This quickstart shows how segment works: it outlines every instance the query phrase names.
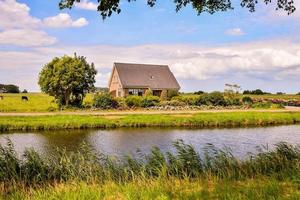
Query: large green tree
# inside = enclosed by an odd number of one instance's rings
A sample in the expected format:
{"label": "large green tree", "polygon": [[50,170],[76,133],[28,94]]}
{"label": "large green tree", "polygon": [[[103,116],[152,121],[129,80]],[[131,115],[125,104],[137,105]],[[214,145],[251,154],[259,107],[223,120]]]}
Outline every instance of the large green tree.
{"label": "large green tree", "polygon": [[84,56],[77,56],[76,53],[74,57],[64,56],[60,58],[55,58],[49,63],[45,65],[39,75],[39,84],[42,91],[54,97],[60,105],[73,106],[80,106],[86,93],[94,88],[95,79],[96,71],[93,63],[89,64]]}
{"label": "large green tree", "polygon": [[[233,8],[232,4],[232,0],[172,0],[175,4],[176,8],[176,12],[180,11],[184,7],[191,5],[198,15],[205,12],[212,14],[216,12],[232,10]],[[257,4],[260,2],[264,2],[266,4],[270,4],[275,1],[276,5],[275,10],[284,10],[289,14],[293,13],[296,9],[294,5],[294,0],[239,0],[241,6],[247,8],[250,12],[254,12]],[[121,13],[120,4],[120,0],[90,0],[98,3],[98,11],[102,15],[103,19],[110,16],[114,13]],[[59,4],[61,9],[68,8],[72,8],[75,2],[79,3],[83,0],[61,0]],[[147,4],[151,7],[155,5],[157,0],[146,0]],[[137,0],[127,0],[128,2],[132,2]]]}

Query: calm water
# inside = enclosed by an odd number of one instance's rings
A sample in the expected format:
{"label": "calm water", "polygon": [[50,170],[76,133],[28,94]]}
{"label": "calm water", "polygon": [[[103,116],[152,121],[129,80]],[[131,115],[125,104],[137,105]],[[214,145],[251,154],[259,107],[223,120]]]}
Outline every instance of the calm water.
{"label": "calm water", "polygon": [[243,157],[249,152],[255,152],[257,145],[268,145],[270,149],[274,147],[273,144],[283,141],[293,144],[300,144],[300,125],[293,125],[291,126],[286,126],[259,128],[220,129],[151,129],[147,128],[131,129],[99,130],[79,130],[38,132],[18,133],[9,133],[0,135],[0,144],[6,144],[6,138],[10,138],[19,154],[23,152],[25,148],[31,147],[45,154],[51,152],[54,147],[64,147],[68,150],[76,150],[81,143],[85,142],[93,146],[97,151],[111,155],[121,156],[130,153],[135,153],[138,147],[142,152],[147,153],[153,146],[157,146],[164,151],[173,151],[172,142],[178,139],[182,139],[187,143],[194,145],[199,152],[208,143],[214,144],[217,148],[230,147],[236,156]]}

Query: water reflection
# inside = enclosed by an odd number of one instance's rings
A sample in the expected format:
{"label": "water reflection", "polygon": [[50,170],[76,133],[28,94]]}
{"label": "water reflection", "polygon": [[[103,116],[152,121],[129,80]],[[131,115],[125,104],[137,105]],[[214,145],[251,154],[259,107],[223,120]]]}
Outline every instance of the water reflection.
{"label": "water reflection", "polygon": [[194,145],[199,151],[208,143],[214,144],[217,148],[230,147],[235,155],[241,157],[245,156],[248,152],[252,152],[256,150],[256,146],[268,144],[272,148],[274,144],[283,141],[293,144],[300,144],[300,125],[293,125],[291,126],[285,126],[261,128],[218,129],[160,129],[156,128],[130,129],[100,130],[78,130],[56,131],[52,131],[32,133],[12,133],[0,135],[0,143],[5,144],[5,138],[10,138],[15,146],[17,152],[21,154],[26,148],[31,147],[45,154],[53,152],[53,147],[65,148],[70,151],[76,150],[83,142],[89,144],[99,152],[111,155],[122,156],[129,153],[135,153],[137,148],[146,153],[150,151],[151,147],[157,146],[164,151],[173,151],[172,144],[173,140],[181,139],[188,143]]}

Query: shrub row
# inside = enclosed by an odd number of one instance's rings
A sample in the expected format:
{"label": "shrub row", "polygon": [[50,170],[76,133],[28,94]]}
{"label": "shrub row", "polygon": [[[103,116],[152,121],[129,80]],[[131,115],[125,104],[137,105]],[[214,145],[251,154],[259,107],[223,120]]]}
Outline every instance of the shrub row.
{"label": "shrub row", "polygon": [[[238,96],[228,97],[224,96],[224,94],[220,92],[205,93],[200,95],[187,95],[165,94],[162,93],[161,97],[153,96],[151,90],[144,96],[129,96],[125,98],[115,98],[107,93],[95,94],[93,101],[93,107],[101,109],[114,109],[118,108],[122,109],[131,108],[146,108],[156,106],[164,107],[167,106],[171,106],[175,107],[182,106],[214,106],[218,107],[233,106],[243,106],[257,108],[280,108],[287,104],[285,104],[280,101],[268,100],[262,100],[262,101],[246,96],[239,98]],[[172,98],[168,97],[172,96]]]}

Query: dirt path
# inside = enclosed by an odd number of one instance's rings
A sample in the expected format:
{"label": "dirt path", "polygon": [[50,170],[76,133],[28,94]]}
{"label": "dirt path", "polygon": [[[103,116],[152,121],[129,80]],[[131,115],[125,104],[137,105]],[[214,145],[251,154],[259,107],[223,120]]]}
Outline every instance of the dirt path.
{"label": "dirt path", "polygon": [[20,113],[6,112],[8,113],[3,112],[1,113],[0,111],[0,116],[43,116],[64,115],[89,115],[110,116],[120,115],[137,114],[187,114],[204,113],[208,113],[229,112],[288,112],[300,112],[300,107],[292,107],[288,106],[284,109],[276,110],[199,110],[193,111],[189,110],[177,111],[162,111],[148,110],[126,111],[71,111],[73,112],[68,111],[56,112],[36,112]]}

